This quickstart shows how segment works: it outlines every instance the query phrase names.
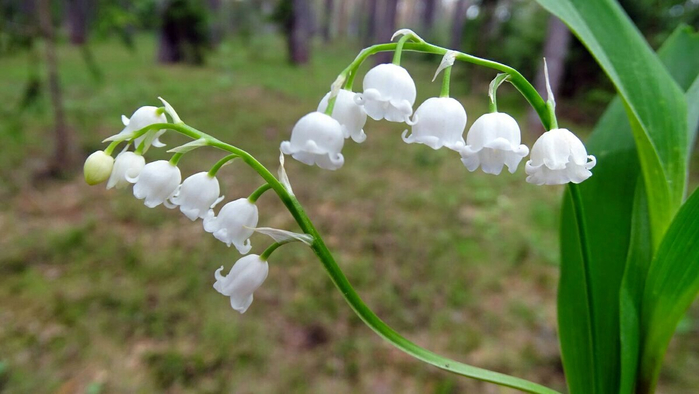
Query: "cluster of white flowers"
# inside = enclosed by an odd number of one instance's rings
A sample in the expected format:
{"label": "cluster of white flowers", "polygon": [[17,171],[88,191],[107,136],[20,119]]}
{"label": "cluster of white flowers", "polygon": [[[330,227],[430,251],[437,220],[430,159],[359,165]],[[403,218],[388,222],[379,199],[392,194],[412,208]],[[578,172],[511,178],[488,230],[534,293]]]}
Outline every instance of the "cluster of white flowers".
{"label": "cluster of white flowers", "polygon": [[[499,75],[491,86],[492,112],[481,116],[472,124],[465,138],[463,134],[467,125],[467,113],[460,102],[448,96],[450,69],[456,56],[454,52],[448,51],[435,75],[446,69],[442,96],[427,99],[413,112],[416,96],[416,85],[407,70],[397,64],[382,64],[370,69],[363,81],[363,93],[357,93],[341,88],[345,75],[341,75],[318,105],[317,110],[302,117],[293,127],[290,140],[281,143],[280,183],[291,192],[283,167],[284,153],[305,164],[332,170],[340,169],[345,160],[341,152],[346,138],[350,138],[359,144],[367,139],[364,129],[367,118],[407,124],[412,129],[402,132],[402,139],[409,144],[422,144],[436,150],[444,147],[459,153],[462,162],[470,172],[480,168],[486,173],[499,175],[505,165],[514,174],[522,159],[530,153],[528,147],[521,143],[521,134],[518,124],[511,116],[496,111],[494,96],[497,87],[504,79]],[[229,298],[233,308],[243,314],[252,303],[253,293],[266,279],[269,269],[266,259],[281,244],[293,240],[312,244],[310,235],[258,227],[257,197],[273,186],[265,184],[248,197],[228,202],[216,214],[214,209],[224,198],[215,174],[226,161],[233,159],[235,154],[224,158],[208,172],[199,172],[183,180],[177,163],[185,151],[207,144],[204,137],[172,150],[177,153],[170,161],[160,160],[147,163],[143,155],[151,146],[160,147],[165,146],[159,140],[169,114],[175,124],[183,123],[172,107],[163,100],[164,108],[145,106],[140,108],[129,118],[122,116],[124,130],[106,140],[113,141],[107,151],[97,151],[87,158],[84,169],[86,183],[93,185],[107,181],[107,188],[125,188],[133,183],[133,195],[150,208],[164,205],[169,208],[178,208],[189,220],[203,219],[203,229],[244,255],[252,250],[250,238],[255,231],[270,235],[276,242],[261,255],[251,254],[238,259],[226,277],[221,274],[223,267],[216,269],[214,289]],[[582,142],[569,130],[557,128],[544,133],[532,146],[530,160],[525,164],[526,181],[538,185],[580,183],[592,175],[590,170],[596,163],[594,156],[588,155]],[[122,141],[133,142],[138,149],[128,152],[128,147],[112,159],[111,150]]]}
{"label": "cluster of white flowers", "polygon": [[[301,162],[331,170],[339,169],[345,161],[342,152],[344,139],[351,137],[355,142],[362,142],[367,138],[363,130],[368,116],[375,120],[385,119],[392,122],[404,122],[412,128],[409,136],[407,128],[401,136],[405,142],[423,144],[435,149],[444,147],[458,152],[465,167],[470,171],[475,171],[479,166],[485,173],[499,175],[505,165],[514,174],[522,159],[530,153],[528,147],[521,143],[521,132],[516,120],[506,113],[493,112],[482,115],[471,126],[464,141],[463,134],[467,124],[467,114],[461,102],[449,97],[433,97],[426,100],[413,112],[416,95],[415,83],[406,69],[396,64],[381,64],[368,71],[363,81],[363,93],[355,93],[343,89],[338,91],[332,115],[325,114],[332,92],[323,97],[316,111],[301,118],[292,130],[290,141],[281,142],[281,151]],[[580,183],[592,175],[590,170],[596,163],[594,156],[588,155],[582,142],[572,133],[566,129],[553,129],[543,134],[533,145],[530,158],[525,165],[526,181],[538,185],[564,184],[569,182]]]}
{"label": "cluster of white flowers", "polygon": [[[180,169],[174,164],[164,159],[147,163],[141,153],[124,150],[114,158],[102,151],[98,151],[89,156],[85,163],[84,170],[86,182],[92,185],[107,181],[107,189],[115,188],[124,188],[133,183],[133,193],[136,198],[142,199],[147,207],[153,208],[162,204],[169,208],[179,208],[184,215],[191,220],[203,219],[203,229],[229,246],[233,245],[242,254],[247,254],[251,249],[250,238],[258,225],[258,210],[255,202],[247,198],[238,199],[225,204],[216,216],[214,210],[217,204],[223,200],[218,179],[207,172],[200,172],[190,176],[183,181]],[[222,267],[215,272],[215,289],[230,298],[232,308],[243,314],[252,303],[252,294],[264,281],[267,276],[268,264],[257,255],[248,255],[238,260],[226,277],[221,275]],[[126,128],[119,135],[132,133],[154,124],[167,122],[166,116],[155,107],[140,107],[130,119],[123,117]],[[157,140],[164,130],[148,132],[133,141],[137,146],[143,142],[148,146],[165,146]]]}

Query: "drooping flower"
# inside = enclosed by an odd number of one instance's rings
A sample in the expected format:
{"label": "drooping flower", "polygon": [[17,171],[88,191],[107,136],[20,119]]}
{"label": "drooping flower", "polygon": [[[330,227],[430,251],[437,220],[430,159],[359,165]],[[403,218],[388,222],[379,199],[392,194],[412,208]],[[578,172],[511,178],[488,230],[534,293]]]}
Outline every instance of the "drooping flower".
{"label": "drooping flower", "polygon": [[514,173],[521,160],[530,152],[526,145],[521,144],[521,133],[518,125],[514,118],[507,114],[498,112],[494,112],[480,116],[469,129],[466,140],[466,145],[461,151],[462,161],[469,171],[473,172],[480,166],[485,173],[498,175],[502,170],[503,166],[507,166],[510,173]]}
{"label": "drooping flower", "polygon": [[[363,107],[357,104],[354,100],[355,93],[341,88],[338,93],[334,108],[331,116],[339,122],[342,128],[344,138],[352,138],[355,142],[360,143],[366,140],[366,134],[362,131],[367,119],[367,114]],[[325,114],[331,93],[327,93],[319,103],[317,111]]]}
{"label": "drooping flower", "polygon": [[245,254],[249,252],[251,248],[250,237],[253,233],[258,221],[258,210],[257,206],[246,198],[241,198],[230,202],[223,206],[217,216],[215,216],[213,210],[209,210],[207,214],[204,218],[203,224],[205,231],[213,234],[215,238],[225,243],[230,247],[232,243],[241,254]]}
{"label": "drooping flower", "polygon": [[170,208],[174,207],[166,201],[174,195],[181,181],[181,172],[177,166],[165,160],[160,160],[146,164],[136,178],[128,178],[126,179],[135,184],[133,188],[133,193],[136,198],[145,200],[144,204],[151,209],[163,203]]}
{"label": "drooping flower", "polygon": [[301,118],[293,128],[290,141],[281,142],[281,149],[284,154],[290,155],[295,159],[308,165],[316,165],[324,169],[335,170],[341,167],[345,161],[341,152],[344,142],[344,136],[340,122],[321,112],[312,112]]}
{"label": "drooping flower", "polygon": [[415,112],[413,119],[412,134],[406,137],[408,130],[405,130],[402,135],[403,139],[406,143],[419,143],[424,144],[436,150],[444,146],[457,151],[464,147],[463,132],[467,122],[467,115],[465,110],[461,104],[455,99],[448,97],[432,97],[421,104]]}
{"label": "drooping flower", "polygon": [[124,188],[133,182],[129,181],[136,179],[144,167],[145,165],[145,158],[142,156],[129,151],[123,151],[117,155],[111,174],[105,188],[110,189],[115,187],[119,189]]}
{"label": "drooping flower", "polygon": [[224,197],[219,197],[220,193],[220,186],[216,177],[209,176],[208,172],[200,172],[185,179],[176,192],[170,199],[171,203],[180,207],[181,212],[193,221],[199,218],[204,218],[209,210]]}
{"label": "drooping flower", "polygon": [[240,258],[233,266],[226,276],[221,275],[221,271],[225,268],[222,266],[216,270],[215,275],[216,281],[213,286],[215,290],[224,295],[230,297],[230,301],[232,308],[242,314],[248,309],[253,300],[253,292],[260,287],[267,277],[269,269],[267,261],[261,259],[259,255],[252,254]]}
{"label": "drooping flower", "polygon": [[525,181],[538,185],[547,185],[564,184],[570,182],[579,183],[589,178],[592,174],[589,170],[596,166],[596,157],[588,155],[585,147],[579,138],[567,129],[554,129],[544,133],[533,145],[530,159],[525,166],[525,170],[528,176]]}
{"label": "drooping flower", "polygon": [[412,107],[416,98],[416,87],[412,78],[406,69],[394,64],[380,64],[371,69],[363,79],[363,93],[355,96],[356,103],[364,106],[367,115],[376,120],[385,119],[392,122],[405,122],[413,112]]}
{"label": "drooping flower", "polygon": [[[125,127],[119,134],[123,134],[132,133],[150,125],[160,123],[167,123],[167,118],[164,113],[161,113],[157,106],[142,106],[135,111],[130,118],[128,118],[122,114],[122,122]],[[137,147],[145,140],[146,150],[151,144],[156,147],[161,147],[166,145],[159,141],[159,138],[166,130],[150,130],[145,134],[135,139],[134,146]]]}
{"label": "drooping flower", "polygon": [[86,183],[90,185],[95,185],[105,181],[110,178],[114,164],[114,158],[103,151],[99,150],[91,154],[86,160],[84,164],[84,175]]}

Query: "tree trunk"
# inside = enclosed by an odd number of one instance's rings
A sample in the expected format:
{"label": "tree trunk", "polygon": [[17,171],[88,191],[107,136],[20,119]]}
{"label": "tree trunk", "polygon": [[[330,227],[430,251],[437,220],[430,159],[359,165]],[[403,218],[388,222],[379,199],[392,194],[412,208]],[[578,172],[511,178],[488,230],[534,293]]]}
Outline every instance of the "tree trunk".
{"label": "tree trunk", "polygon": [[[548,27],[546,40],[544,45],[543,54],[547,64],[551,88],[555,98],[558,95],[565,70],[565,61],[570,43],[571,35],[566,25],[555,16],[551,15],[548,22]],[[530,109],[528,117],[528,124],[530,132],[537,135],[543,132],[543,128],[535,111]],[[544,99],[547,99],[546,83],[545,79],[543,62],[537,74],[535,81],[535,86]]]}
{"label": "tree trunk", "polygon": [[224,31],[222,23],[223,17],[221,14],[222,2],[221,0],[208,0],[207,3],[209,12],[209,16],[211,20],[210,25],[210,42],[213,47],[217,47],[221,42],[223,37]]}
{"label": "tree trunk", "polygon": [[[322,32],[322,38],[325,43],[329,43],[332,38],[332,28],[334,9],[334,0],[325,0],[325,4],[324,9],[325,16],[323,21]],[[341,8],[344,4],[340,4]]]}
{"label": "tree trunk", "polygon": [[163,64],[176,63],[181,61],[183,57],[181,49],[182,43],[181,44],[182,36],[179,32],[179,27],[167,16],[170,14],[169,10],[172,5],[170,1],[165,1],[161,6],[162,8],[159,13],[161,17],[161,25],[159,35],[158,53],[157,58],[158,62]]}
{"label": "tree trunk", "polygon": [[[376,18],[380,25],[375,28],[377,34],[377,43],[382,43],[389,42],[393,33],[396,29],[396,21],[398,0],[386,0],[383,2],[384,6],[380,18]],[[390,52],[381,52],[375,55],[377,64],[386,63],[390,62],[393,54]]]}
{"label": "tree trunk", "polygon": [[463,36],[463,30],[466,18],[466,12],[470,5],[470,0],[459,0],[455,5],[452,26],[451,43],[450,47],[456,50],[460,50],[462,42]]}
{"label": "tree trunk", "polygon": [[89,0],[67,0],[67,17],[70,41],[73,45],[84,45],[87,39],[87,24],[90,5]]}
{"label": "tree trunk", "polygon": [[366,33],[363,40],[363,43],[365,47],[376,43],[377,31],[377,26],[379,18],[379,12],[380,10],[378,6],[379,0],[366,0],[367,2],[368,15],[367,22]]}
{"label": "tree trunk", "polygon": [[211,29],[206,16],[206,6],[198,0],[164,0],[160,14],[161,24],[159,42],[158,62],[166,63],[184,62],[195,65],[204,64],[206,52],[211,46]]}
{"label": "tree trunk", "polygon": [[432,39],[432,31],[437,8],[438,4],[437,0],[423,0],[422,19],[422,25],[423,31],[420,33],[429,40]]}
{"label": "tree trunk", "polygon": [[307,63],[310,57],[312,19],[310,6],[308,0],[292,0],[292,12],[290,17],[289,26],[287,33],[287,41],[289,52],[289,60],[292,64],[299,65]]}
{"label": "tree trunk", "polygon": [[45,59],[48,73],[48,85],[54,118],[54,152],[53,157],[47,169],[49,175],[60,175],[67,172],[71,168],[75,162],[75,154],[72,137],[66,125],[61,88],[59,77],[58,63],[55,44],[55,35],[51,13],[51,0],[40,0],[38,6],[38,16],[41,33],[45,41]]}

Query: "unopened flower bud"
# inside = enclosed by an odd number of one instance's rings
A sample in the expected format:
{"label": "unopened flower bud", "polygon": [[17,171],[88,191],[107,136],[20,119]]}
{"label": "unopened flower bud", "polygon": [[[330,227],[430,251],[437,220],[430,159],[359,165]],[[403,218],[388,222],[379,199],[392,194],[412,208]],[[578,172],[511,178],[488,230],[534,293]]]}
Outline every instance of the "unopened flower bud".
{"label": "unopened flower bud", "polygon": [[86,183],[90,185],[95,185],[106,181],[111,175],[114,164],[114,158],[103,151],[99,150],[91,154],[86,160],[84,166],[84,175]]}

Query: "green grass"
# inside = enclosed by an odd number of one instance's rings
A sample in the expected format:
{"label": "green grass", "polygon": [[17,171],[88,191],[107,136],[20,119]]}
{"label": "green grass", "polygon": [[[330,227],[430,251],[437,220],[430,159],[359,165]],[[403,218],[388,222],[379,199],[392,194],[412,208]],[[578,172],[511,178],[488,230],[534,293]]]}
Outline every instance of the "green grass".
{"label": "green grass", "polygon": [[[237,314],[212,287],[214,270],[222,264],[228,268],[240,256],[174,210],[146,208],[128,192],[86,186],[79,175],[65,181],[32,180],[32,172],[50,153],[50,112],[46,97],[22,113],[15,111],[27,73],[27,56],[20,54],[0,62],[0,131],[4,146],[0,161],[0,375],[0,392],[222,392],[255,393],[302,392],[500,393],[510,391],[456,377],[414,361],[383,342],[357,319],[332,285],[312,253],[300,244],[285,246],[271,258],[269,279],[255,294],[255,301],[245,316]],[[560,188],[535,187],[524,182],[524,170],[496,177],[466,171],[456,154],[401,142],[399,125],[368,121],[366,143],[346,142],[344,168],[332,173],[288,160],[287,169],[296,193],[357,290],[378,315],[414,342],[462,361],[565,389],[557,347],[555,308],[558,256],[557,235]],[[130,115],[140,105],[158,105],[156,96],[164,96],[189,124],[249,151],[271,169],[276,169],[279,143],[288,137],[295,120],[314,109],[339,71],[354,58],[356,51],[345,46],[316,48],[313,64],[300,68],[286,65],[282,42],[259,37],[266,50],[253,50],[239,43],[227,42],[205,67],[156,66],[153,39],[141,37],[134,53],[112,42],[98,43],[92,48],[105,77],[101,84],[92,79],[75,48],[62,46],[59,52],[68,119],[84,156],[101,147],[100,140],[121,130],[120,114]],[[684,393],[699,382],[689,371],[699,368],[699,345],[695,339],[699,312],[695,306],[673,344],[662,381],[664,393]],[[249,195],[261,182],[239,161],[219,172],[227,200]],[[260,199],[260,225],[295,230],[294,221],[270,192]],[[435,65],[406,54],[408,68],[418,82],[419,102],[439,92],[439,83],[429,83]],[[471,122],[486,109],[485,89],[466,93],[458,82],[470,68],[455,69],[453,94],[465,104]],[[221,155],[213,151],[194,151],[180,162],[185,175],[209,168]],[[514,95],[506,95],[499,106],[523,119],[524,109]],[[270,240],[255,234],[252,252],[261,253]],[[186,139],[168,134],[162,139],[171,147]],[[167,158],[163,150],[152,149],[147,159]],[[575,130],[588,130],[591,125],[577,125]]]}

